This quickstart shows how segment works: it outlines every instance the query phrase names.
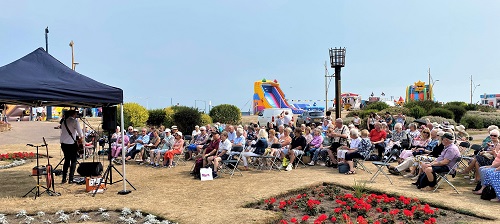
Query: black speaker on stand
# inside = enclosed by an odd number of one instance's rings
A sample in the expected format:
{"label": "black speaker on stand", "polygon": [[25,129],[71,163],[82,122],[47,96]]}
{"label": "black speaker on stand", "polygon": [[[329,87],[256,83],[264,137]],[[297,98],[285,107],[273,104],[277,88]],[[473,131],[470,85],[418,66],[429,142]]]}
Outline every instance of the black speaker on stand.
{"label": "black speaker on stand", "polygon": [[[102,115],[103,121],[102,126],[103,130],[107,132],[109,141],[108,152],[108,160],[109,164],[105,172],[103,177],[97,186],[100,186],[103,182],[106,186],[109,182],[110,185],[123,181],[124,179],[113,182],[112,175],[112,168],[123,178],[123,176],[114,165],[111,161],[112,157],[111,152],[111,137],[117,126],[117,107],[102,107]],[[126,179],[125,179],[130,186],[135,190],[137,189]],[[93,196],[98,192],[95,190]],[[130,191],[126,192],[130,194]],[[121,161],[124,162],[126,161]]]}

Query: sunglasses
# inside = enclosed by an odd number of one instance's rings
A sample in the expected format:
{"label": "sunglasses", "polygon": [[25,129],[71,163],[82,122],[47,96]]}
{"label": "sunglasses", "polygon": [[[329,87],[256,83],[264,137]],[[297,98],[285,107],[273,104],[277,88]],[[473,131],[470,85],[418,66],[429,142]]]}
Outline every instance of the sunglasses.
{"label": "sunglasses", "polygon": [[430,134],[430,132],[424,132],[422,133]]}
{"label": "sunglasses", "polygon": [[498,137],[498,135],[489,135],[492,137]]}

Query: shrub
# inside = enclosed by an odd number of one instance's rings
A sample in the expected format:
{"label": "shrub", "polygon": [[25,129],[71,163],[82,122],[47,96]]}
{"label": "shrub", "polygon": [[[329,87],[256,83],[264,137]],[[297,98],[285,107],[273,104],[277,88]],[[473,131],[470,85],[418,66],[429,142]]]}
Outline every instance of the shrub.
{"label": "shrub", "polygon": [[364,108],[364,110],[375,110],[380,111],[388,108],[390,106],[384,102],[374,102],[372,103],[371,103]]}
{"label": "shrub", "polygon": [[216,106],[211,109],[209,114],[213,121],[216,122],[224,123],[229,124],[238,124],[241,120],[241,113],[240,109],[233,105],[226,104],[223,104]]}
{"label": "shrub", "polygon": [[201,123],[201,114],[198,110],[197,108],[183,107],[179,108],[177,108],[177,110],[173,115],[173,119],[175,124],[181,132],[188,134],[190,134],[192,130],[193,130],[195,126]]}
{"label": "shrub", "polygon": [[428,100],[424,101],[412,101],[405,103],[404,107],[408,108],[412,108],[416,106],[419,106],[425,109],[425,111],[429,111],[433,109],[434,108],[441,107],[441,105],[437,102],[435,102],[431,100]]}
{"label": "shrub", "polygon": [[380,114],[385,114],[386,112],[390,112],[392,116],[399,114],[397,113],[402,113],[404,115],[408,115],[410,111],[408,108],[404,107],[390,107],[385,109],[381,111],[380,110]]}
{"label": "shrub", "polygon": [[369,117],[370,113],[378,113],[378,111],[374,109],[369,109],[371,110],[361,110],[357,112],[359,112],[358,114],[361,119],[367,119],[365,118]]}
{"label": "shrub", "polygon": [[[428,114],[432,116],[437,116],[452,119],[454,118],[454,116],[453,112],[447,109],[443,108],[435,108],[428,112]],[[460,108],[462,107],[456,106],[454,106]]]}
{"label": "shrub", "polygon": [[465,107],[466,110],[469,111],[477,111],[478,109],[478,105],[476,104],[467,104]]}
{"label": "shrub", "polygon": [[426,110],[420,106],[416,105],[411,108],[410,107],[409,115],[415,118],[417,118],[417,119],[422,117],[426,115]]}
{"label": "shrub", "polygon": [[165,127],[169,128],[174,125],[175,125],[174,122],[173,116],[175,112],[174,111],[173,107],[168,107],[163,109],[165,112],[165,118],[163,123],[162,123]]}
{"label": "shrub", "polygon": [[207,114],[203,113],[202,115],[201,113],[201,125],[203,125],[212,124],[213,122],[211,117]]}
{"label": "shrub", "polygon": [[[463,115],[467,112],[465,108],[465,104],[464,106],[460,106],[451,104],[449,106],[448,104],[444,106],[444,108],[452,112],[454,116],[454,118],[453,118],[456,122],[460,122],[461,119]],[[437,116],[439,116],[438,114]]]}
{"label": "shrub", "polygon": [[[124,103],[123,105],[124,121],[124,126],[126,127],[130,126],[137,127],[141,127],[145,126],[149,115],[147,109],[137,103]],[[120,117],[119,115],[118,118],[118,122],[121,122]],[[120,109],[118,106],[118,111],[120,111]]]}
{"label": "shrub", "polygon": [[[474,118],[469,118],[472,117],[478,117],[482,122],[482,128],[486,128],[491,125],[496,125],[500,124],[500,113],[485,112],[477,111],[468,111],[463,117],[468,116],[470,117],[465,120],[467,121],[474,120]],[[463,118],[461,121],[462,122]]]}
{"label": "shrub", "polygon": [[477,108],[477,110],[484,112],[496,112],[496,109],[490,106],[482,105],[478,105]]}
{"label": "shrub", "polygon": [[151,109],[153,110],[148,110],[149,118],[148,116],[147,124],[152,126],[156,126],[157,127],[163,124],[164,124],[166,117],[166,111],[163,109]]}
{"label": "shrub", "polygon": [[464,108],[465,110],[465,106],[466,108],[468,104],[464,102],[457,101],[454,101],[450,102],[446,102],[448,103],[444,104],[444,107],[451,106],[459,106]]}
{"label": "shrub", "polygon": [[465,114],[462,118],[460,122],[463,125],[467,128],[470,129],[470,128],[475,129],[480,129],[484,127],[483,120],[479,115],[469,114]]}

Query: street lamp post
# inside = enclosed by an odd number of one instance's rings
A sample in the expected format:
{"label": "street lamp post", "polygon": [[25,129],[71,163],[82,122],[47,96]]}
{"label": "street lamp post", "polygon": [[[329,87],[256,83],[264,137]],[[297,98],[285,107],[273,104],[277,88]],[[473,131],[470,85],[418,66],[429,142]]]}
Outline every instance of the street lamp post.
{"label": "street lamp post", "polygon": [[344,48],[333,48],[335,49],[330,48],[329,50],[331,67],[335,69],[335,90],[336,88],[335,97],[335,104],[336,102],[335,108],[336,118],[340,118],[341,116],[341,105],[340,107],[341,101],[341,68],[345,66],[345,57],[346,49]]}
{"label": "street lamp post", "polygon": [[430,100],[435,100],[433,99],[434,91],[434,84],[439,81],[439,79],[435,80],[433,80],[433,79],[430,72],[430,68],[429,67],[428,72],[429,83],[430,97],[429,95]]}
{"label": "street lamp post", "polygon": [[470,100],[470,104],[474,103],[473,102],[473,95],[477,87],[481,85],[479,84],[474,84],[472,77],[472,76],[471,74],[470,81],[471,89]]}
{"label": "street lamp post", "polygon": [[196,105],[198,101],[203,102],[204,102],[204,113],[206,113],[206,101],[204,100],[195,100],[195,106],[197,109],[197,105]]}

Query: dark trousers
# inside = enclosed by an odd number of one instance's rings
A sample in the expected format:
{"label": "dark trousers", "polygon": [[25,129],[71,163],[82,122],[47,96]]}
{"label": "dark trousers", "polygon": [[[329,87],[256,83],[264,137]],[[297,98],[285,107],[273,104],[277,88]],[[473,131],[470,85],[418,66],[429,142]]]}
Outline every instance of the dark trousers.
{"label": "dark trousers", "polygon": [[77,150],[78,152],[78,146],[75,144],[67,144],[61,143],[61,148],[63,152],[64,156],[63,173],[62,177],[64,181],[65,180],[67,176],[68,169],[69,167],[69,180],[73,180],[75,169],[76,171],[76,166],[78,155]]}
{"label": "dark trousers", "polygon": [[383,154],[385,150],[385,143],[378,143],[374,145],[378,152],[378,156],[382,159],[383,158]]}
{"label": "dark trousers", "polygon": [[136,154],[140,152],[140,150],[137,150],[135,145],[126,155],[126,157],[130,156],[132,160],[133,159],[134,159],[136,155]]}

